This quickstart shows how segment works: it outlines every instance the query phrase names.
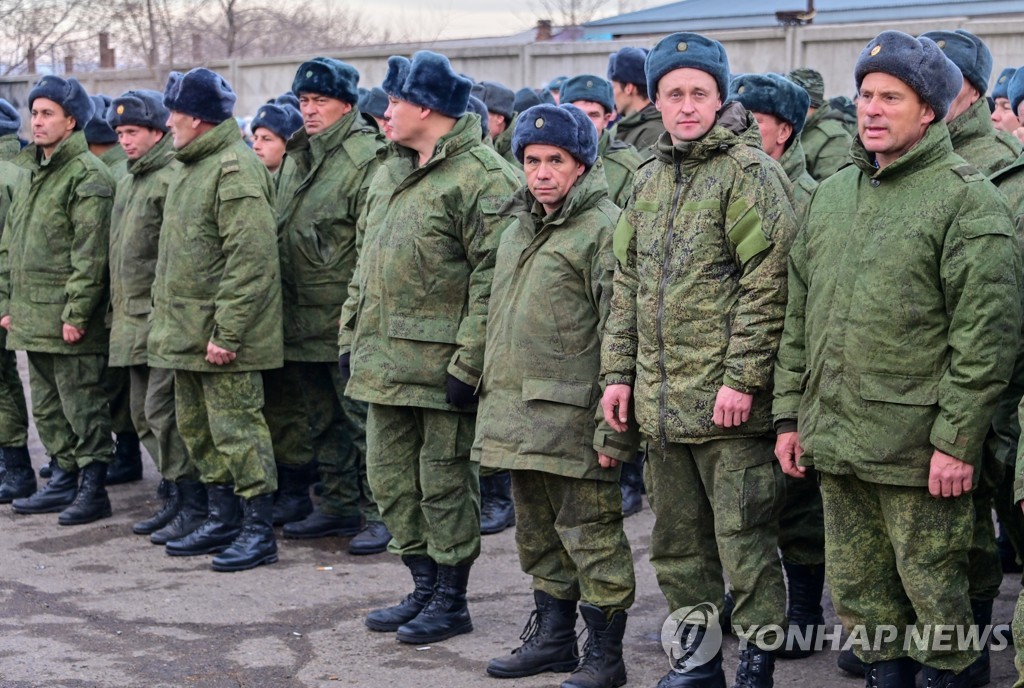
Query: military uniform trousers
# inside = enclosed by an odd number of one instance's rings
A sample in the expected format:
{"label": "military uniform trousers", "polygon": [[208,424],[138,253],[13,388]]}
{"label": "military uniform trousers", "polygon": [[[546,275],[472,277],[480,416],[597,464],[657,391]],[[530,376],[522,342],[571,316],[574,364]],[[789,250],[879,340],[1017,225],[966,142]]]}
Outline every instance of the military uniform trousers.
{"label": "military uniform trousers", "polygon": [[480,553],[480,521],[479,464],[469,458],[475,430],[475,414],[416,407],[401,407],[369,403],[367,419],[367,469],[370,486],[379,506],[381,515],[393,537],[388,550],[398,555],[426,555],[441,565],[456,566],[472,562]]}
{"label": "military uniform trousers", "polygon": [[128,368],[130,383],[131,415],[136,433],[154,461],[162,477],[171,482],[187,479],[195,480],[199,478],[198,470],[190,458],[177,426],[174,387],[174,372],[168,369],[150,368],[145,365],[135,365]]}
{"label": "military uniform trousers", "polygon": [[104,384],[108,393],[113,432],[118,435],[126,432],[130,433],[137,432],[133,422],[130,375],[127,369],[123,367],[110,367],[105,371]]}
{"label": "military uniform trousers", "polygon": [[1004,475],[1004,464],[989,451],[990,445],[987,441],[983,448],[981,470],[975,472],[975,488],[971,494],[974,511],[974,522],[972,542],[968,553],[969,561],[968,573],[969,587],[968,593],[971,600],[993,600],[998,597],[1002,580],[1002,564],[997,543],[995,527],[992,515],[994,501]]}
{"label": "military uniform trousers", "polygon": [[22,447],[27,445],[28,429],[28,414],[23,385],[18,369],[16,353],[5,348],[7,331],[0,328],[0,447]]}
{"label": "military uniform trousers", "polygon": [[56,458],[61,469],[73,473],[95,461],[110,463],[113,455],[110,412],[107,393],[103,383],[106,366],[106,356],[99,354],[70,355],[34,352],[27,353],[35,424],[43,445],[48,455]]}
{"label": "military uniform trousers", "polygon": [[1018,680],[1013,684],[1013,688],[1024,688],[1024,590],[1018,596],[1011,627],[1013,639],[1015,655],[1014,663],[1018,673]]}
{"label": "military uniform trousers", "polygon": [[962,671],[980,654],[972,649],[961,649],[955,641],[947,648],[941,643],[924,642],[921,648],[912,638],[906,650],[906,629],[915,625],[920,638],[937,626],[961,625],[965,631],[973,622],[967,591],[968,550],[972,542],[973,506],[970,495],[946,499],[930,497],[927,488],[887,485],[865,482],[854,476],[820,473],[825,517],[826,549],[826,576],[836,611],[847,630],[862,625],[869,639],[874,639],[878,626],[894,626],[898,632],[896,639],[866,651],[855,644],[853,650],[863,661],[873,663],[908,656],[924,665],[938,669]]}
{"label": "military uniform trousers", "polygon": [[617,482],[574,478],[533,470],[511,470],[512,490],[517,515],[516,542],[522,570],[533,577],[533,587],[561,600],[580,600],[610,611],[627,610],[634,602],[635,580],[631,549],[622,527],[621,493]]}
{"label": "military uniform trousers", "polygon": [[208,484],[234,484],[235,494],[246,499],[272,493],[277,489],[277,476],[269,430],[262,413],[264,402],[262,378],[260,372],[234,372],[212,373],[174,370],[175,405],[179,432],[191,458],[199,469],[201,482]]}
{"label": "military uniform trousers", "polygon": [[805,566],[819,566],[825,563],[823,509],[817,475],[813,468],[809,468],[803,478],[785,477],[786,489],[785,498],[779,522],[779,547],[784,561]]}
{"label": "military uniform trousers", "polygon": [[773,439],[759,437],[713,440],[698,444],[650,442],[645,474],[648,496],[656,518],[650,542],[650,560],[671,611],[704,603],[720,604],[724,593],[723,569],[728,576],[736,606],[732,618],[734,629],[750,640],[761,625],[785,625],[786,592],[778,549],[778,521],[785,494],[784,476],[774,456]]}

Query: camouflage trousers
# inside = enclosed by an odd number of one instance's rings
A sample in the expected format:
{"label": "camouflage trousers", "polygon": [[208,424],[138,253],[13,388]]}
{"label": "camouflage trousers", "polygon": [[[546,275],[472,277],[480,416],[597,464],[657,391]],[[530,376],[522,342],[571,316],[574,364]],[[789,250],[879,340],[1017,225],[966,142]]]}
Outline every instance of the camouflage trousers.
{"label": "camouflage trousers", "polygon": [[819,566],[825,563],[823,510],[817,475],[813,468],[809,468],[804,478],[785,477],[786,492],[779,522],[779,546],[784,562],[809,566]]}
{"label": "camouflage trousers", "polygon": [[480,551],[480,502],[478,464],[469,458],[475,430],[475,415],[417,407],[400,407],[370,403],[367,416],[367,466],[369,482],[383,518],[393,537],[388,550],[399,555],[427,555],[440,565],[455,566],[475,561]]}
{"label": "camouflage trousers", "polygon": [[717,440],[699,444],[650,443],[644,470],[650,503],[656,517],[650,544],[650,560],[671,611],[708,602],[719,605],[724,593],[723,569],[728,576],[735,602],[733,629],[750,639],[761,625],[785,625],[786,592],[778,549],[778,520],[785,493],[784,477],[774,455],[774,440],[760,437]]}
{"label": "camouflage trousers", "polygon": [[865,482],[852,475],[820,474],[825,517],[826,553],[826,576],[836,611],[847,630],[862,626],[868,638],[874,639],[879,626],[894,626],[898,631],[897,638],[867,651],[854,645],[855,653],[865,662],[873,663],[908,656],[926,666],[961,672],[979,655],[975,650],[960,650],[954,641],[950,649],[924,642],[922,648],[912,638],[907,649],[907,629],[915,625],[920,638],[930,637],[936,627],[961,625],[965,629],[974,623],[967,593],[968,550],[972,542],[973,508],[970,496],[946,499],[931,498],[926,488],[885,485]]}
{"label": "camouflage trousers", "polygon": [[277,476],[270,436],[262,411],[264,402],[262,378],[259,372],[240,372],[210,373],[174,370],[175,406],[179,432],[191,458],[198,468],[201,481],[207,484],[233,484],[235,493],[245,499],[272,493],[277,489]]}
{"label": "camouflage trousers", "polygon": [[95,461],[111,463],[113,450],[109,404],[103,382],[106,366],[106,356],[98,354],[68,355],[28,352],[29,376],[35,424],[46,453],[56,459],[61,470],[75,472]]}
{"label": "camouflage trousers", "polygon": [[1018,595],[1011,626],[1015,655],[1014,663],[1018,673],[1018,680],[1013,684],[1013,688],[1024,688],[1024,590]]}
{"label": "camouflage trousers", "polygon": [[23,384],[19,374],[16,353],[5,348],[7,331],[0,328],[0,447],[23,447],[27,445],[28,431],[28,413]]}
{"label": "camouflage trousers", "polygon": [[987,451],[983,451],[981,470],[975,473],[976,487],[971,496],[974,512],[973,536],[968,555],[969,600],[993,600],[998,597],[1002,580],[1002,565],[997,543],[994,522],[992,516],[993,502],[1004,473],[1003,463]]}
{"label": "camouflage trousers", "polygon": [[572,478],[539,471],[512,470],[511,477],[517,520],[515,538],[522,570],[533,577],[533,587],[561,600],[581,600],[611,612],[628,609],[634,602],[635,580],[631,549],[623,530],[621,495],[617,482]]}
{"label": "camouflage trousers", "polygon": [[135,434],[136,430],[133,422],[130,377],[127,367],[111,367],[106,370],[104,384],[108,392],[112,426],[112,430],[116,436],[126,432]]}
{"label": "camouflage trousers", "polygon": [[177,426],[174,387],[174,373],[170,370],[138,365],[129,368],[132,421],[141,441],[153,459],[159,472],[164,479],[174,482],[184,479],[199,479],[198,468],[190,458]]}
{"label": "camouflage trousers", "polygon": [[324,488],[319,507],[325,514],[346,518],[356,516],[362,511],[367,521],[382,520],[366,477],[366,404],[352,399],[344,394],[344,385],[336,363],[298,362],[286,361],[282,369],[264,372],[266,404],[264,412],[271,434],[276,462],[281,465],[302,466],[316,459]]}

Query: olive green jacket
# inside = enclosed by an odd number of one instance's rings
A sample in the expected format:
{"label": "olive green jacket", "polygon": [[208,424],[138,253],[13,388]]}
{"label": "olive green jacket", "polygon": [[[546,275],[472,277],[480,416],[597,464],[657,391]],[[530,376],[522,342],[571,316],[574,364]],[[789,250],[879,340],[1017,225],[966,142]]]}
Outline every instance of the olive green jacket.
{"label": "olive green jacket", "polygon": [[616,139],[634,147],[643,159],[648,159],[654,152],[652,147],[656,145],[661,134],[665,132],[660,113],[652,102],[641,110],[633,113],[617,121],[609,134]]}
{"label": "olive green jacket", "polygon": [[286,154],[283,158],[280,166],[277,171],[271,174],[271,178],[274,202],[275,215],[280,218],[291,198],[298,183],[296,164],[290,155]]}
{"label": "olive green jacket", "polygon": [[833,111],[827,102],[807,118],[800,137],[806,157],[807,170],[811,177],[820,182],[833,174],[843,166],[851,162],[850,149],[853,139],[840,120],[842,115]]}
{"label": "olive green jacket", "polygon": [[516,159],[512,149],[512,140],[515,126],[521,113],[516,113],[512,121],[506,128],[493,142],[493,148],[502,158],[508,164],[509,168],[515,175],[519,184],[522,185],[526,183],[525,173],[522,164]]}
{"label": "olive green jacket", "polygon": [[947,125],[954,152],[979,170],[985,176],[990,177],[1015,162],[1022,152],[1022,145],[1013,135],[996,130],[991,120],[986,100],[982,97],[963,113]]}
{"label": "olive green jacket", "polygon": [[110,336],[109,365],[115,367],[146,365],[148,358],[149,317],[152,311],[152,289],[156,267],[160,234],[168,188],[181,165],[174,161],[175,154],[170,133],[165,135],[145,156],[129,163],[127,173],[117,184],[112,215],[110,238],[110,263],[112,324]]}
{"label": "olive green jacket", "polygon": [[455,410],[445,402],[447,374],[475,387],[482,372],[487,314],[496,247],[508,220],[498,211],[517,187],[516,179],[495,152],[480,142],[478,121],[467,116],[457,121],[452,131],[438,139],[433,156],[420,168],[416,151],[393,144],[391,156],[380,155],[381,164],[370,185],[366,210],[360,221],[363,239],[348,299],[343,309],[339,341],[341,353],[351,351],[351,376],[346,392],[355,399],[382,404]]}
{"label": "olive green jacket", "polygon": [[801,225],[805,220],[812,196],[818,184],[807,171],[804,151],[800,139],[796,138],[778,161],[785,171],[791,185],[793,208]]}
{"label": "olive green jacket", "polygon": [[[89,152],[83,132],[77,131],[59,144],[50,159],[42,159],[42,150],[33,145],[26,147],[15,160],[31,173],[31,180],[17,190],[12,201],[0,246],[0,315],[11,315],[12,325],[6,344],[11,349],[62,354],[107,354],[108,331],[104,325],[109,296],[108,241],[114,182],[105,165]],[[74,345],[63,341],[63,322],[85,330],[83,338]]]}
{"label": "olive green jacket", "polygon": [[[149,366],[193,371],[225,373],[271,369],[282,366],[283,355],[280,275],[270,177],[265,167],[241,138],[237,123],[229,118],[176,152],[176,159],[183,165],[169,187],[165,205],[154,288],[154,308],[149,345]],[[221,367],[205,361],[208,342],[236,353],[235,361]]]}
{"label": "olive green jacket", "polygon": [[608,199],[606,183],[600,171],[592,168],[577,181],[558,210],[548,216],[525,187],[504,210],[516,218],[502,235],[498,249],[488,317],[485,357],[473,454],[484,465],[514,469],[537,470],[575,478],[617,480],[619,471],[599,467],[597,451],[617,459],[633,461],[639,437],[615,433],[604,423],[600,408],[600,338],[610,307],[615,260],[612,248],[613,231],[621,211]]}
{"label": "olive green jacket", "polygon": [[284,308],[285,359],[290,361],[335,362],[338,357],[337,337],[342,306],[348,294],[348,285],[356,265],[356,226],[365,206],[370,181],[378,168],[377,153],[385,148],[383,139],[362,117],[356,108],[329,128],[311,137],[302,129],[288,142],[288,158],[293,160],[296,168],[295,183],[289,199],[283,205],[279,228]]}
{"label": "olive green jacket", "polygon": [[[615,250],[618,261],[611,307],[602,348],[602,375],[606,384],[631,384],[637,419],[645,435],[666,442],[700,442],[722,438],[760,436],[771,432],[771,377],[786,305],[786,257],[797,228],[783,169],[760,149],[760,134],[755,120],[738,104],[727,104],[714,127],[703,138],[673,146],[667,132],[658,142],[656,157],[640,167],[634,181],[633,192],[616,229]],[[750,419],[738,427],[724,428],[713,425],[713,407],[722,385],[754,396]]]}
{"label": "olive green jacket", "polygon": [[853,148],[854,163],[819,185],[811,205],[808,220],[790,254],[788,311],[776,369],[774,411],[777,423],[797,421],[803,453],[802,463],[827,473],[854,474],[866,482],[927,487],[931,457],[935,449],[977,466],[996,400],[1010,378],[1021,327],[1021,248],[1014,232],[1007,202],[985,176],[953,152],[945,122],[931,124],[920,143],[880,171],[858,141]]}
{"label": "olive green jacket", "polygon": [[127,173],[129,162],[127,156],[122,147],[118,144],[115,145],[102,154],[99,158],[108,168],[116,182],[120,181]]}
{"label": "olive green jacket", "polygon": [[598,155],[602,160],[605,177],[607,182],[609,199],[620,208],[624,207],[632,191],[632,182],[637,169],[643,161],[639,153],[630,145],[613,138],[607,130],[601,133],[598,144]]}
{"label": "olive green jacket", "polygon": [[[6,223],[6,217],[15,193],[19,187],[29,182],[29,172],[12,161],[19,154],[21,149],[19,140],[15,134],[0,136],[0,243],[2,243],[3,230]],[[0,350],[6,349],[6,330],[0,328]]]}

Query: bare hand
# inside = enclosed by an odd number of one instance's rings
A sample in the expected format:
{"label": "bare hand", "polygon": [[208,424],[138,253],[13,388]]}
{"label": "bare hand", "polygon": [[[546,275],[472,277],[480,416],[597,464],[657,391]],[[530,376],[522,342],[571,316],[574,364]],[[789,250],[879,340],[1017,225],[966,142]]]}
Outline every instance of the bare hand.
{"label": "bare hand", "polygon": [[607,469],[614,468],[618,466],[620,462],[619,461],[599,452],[597,454],[600,466]]}
{"label": "bare hand", "polygon": [[65,343],[70,344],[76,344],[82,339],[85,333],[85,330],[66,323],[63,323],[62,333]]}
{"label": "bare hand", "polygon": [[11,327],[11,315],[4,315],[0,320],[0,326],[4,329],[9,331]]}
{"label": "bare hand", "polygon": [[775,447],[775,455],[779,462],[782,470],[785,474],[794,478],[804,478],[808,469],[797,464],[803,452],[802,446],[800,444],[798,431],[778,434]]}
{"label": "bare hand", "polygon": [[225,365],[236,359],[236,353],[215,345],[212,341],[208,343],[207,350],[206,361],[214,365]]}
{"label": "bare hand", "polygon": [[607,386],[602,397],[601,404],[605,421],[617,432],[625,432],[628,428],[629,405],[631,400],[632,388],[625,384],[612,384]]}
{"label": "bare hand", "polygon": [[722,427],[737,427],[749,419],[753,396],[749,394],[742,393],[727,386],[723,385],[717,395],[713,413],[713,421],[715,425]]}
{"label": "bare hand", "polygon": [[935,497],[956,497],[966,493],[972,488],[973,466],[936,449],[931,456],[929,478],[929,493]]}

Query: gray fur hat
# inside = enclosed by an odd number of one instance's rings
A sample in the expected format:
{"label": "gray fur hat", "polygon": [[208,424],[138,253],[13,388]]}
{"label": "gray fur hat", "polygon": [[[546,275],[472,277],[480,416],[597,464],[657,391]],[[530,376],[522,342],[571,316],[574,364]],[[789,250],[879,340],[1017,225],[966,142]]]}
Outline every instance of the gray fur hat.
{"label": "gray fur hat", "polygon": [[0,136],[13,134],[17,134],[21,125],[21,118],[18,110],[5,99],[0,98]]}
{"label": "gray fur hat", "polygon": [[627,46],[609,56],[607,75],[608,80],[626,84],[648,84],[645,74],[645,61],[648,55],[648,49],[642,48]]}
{"label": "gray fur hat", "polygon": [[184,74],[174,71],[170,73],[164,92],[163,103],[167,108],[213,124],[219,124],[233,117],[233,108],[237,98],[235,92],[223,77],[207,68],[197,67]]}
{"label": "gray fur hat", "polygon": [[653,100],[657,92],[657,84],[663,76],[671,71],[682,68],[691,68],[706,72],[714,78],[718,86],[720,98],[724,101],[728,94],[730,75],[728,59],[724,46],[717,41],[696,33],[686,32],[678,32],[663,38],[648,54],[645,65],[649,95]]}
{"label": "gray fur hat", "polygon": [[793,129],[791,141],[802,132],[811,98],[805,89],[779,74],[767,73],[765,74],[742,74],[733,79],[727,99],[740,102],[749,112],[753,112],[773,115],[789,123]]}
{"label": "gray fur hat", "polygon": [[359,110],[374,117],[383,118],[389,104],[388,97],[386,93],[379,87],[373,87],[367,91],[367,94],[359,101],[358,106]]}
{"label": "gray fur hat", "polygon": [[490,133],[489,128],[488,109],[484,102],[475,96],[471,95],[468,102],[467,110],[467,114],[474,113],[480,116],[482,132],[482,139],[486,139]]}
{"label": "gray fur hat", "polygon": [[326,57],[316,57],[300,65],[293,80],[292,92],[297,96],[303,93],[314,93],[333,98],[354,105],[359,101],[358,89],[359,73],[354,67],[342,61]]}
{"label": "gray fur hat", "polygon": [[993,99],[1002,98],[1008,98],[1008,84],[1018,69],[1011,67],[1007,67],[1001,71],[992,89],[991,95]]}
{"label": "gray fur hat", "polygon": [[107,116],[113,99],[106,95],[92,95],[91,99],[94,107],[94,113],[84,128],[84,133],[88,143],[101,145],[117,143],[118,138],[117,134],[107,121]]}
{"label": "gray fur hat", "polygon": [[482,101],[490,112],[504,116],[507,123],[511,123],[515,110],[515,94],[512,90],[501,84],[493,81],[482,81],[475,84],[472,88],[472,95]]}
{"label": "gray fur hat", "polygon": [[48,75],[41,78],[35,85],[29,93],[28,102],[30,109],[36,99],[41,97],[46,98],[60,105],[68,115],[75,119],[75,130],[82,130],[92,117],[94,112],[94,104],[82,85],[74,78],[63,79],[53,75]]}
{"label": "gray fur hat", "polygon": [[266,128],[283,140],[288,141],[295,132],[302,128],[303,122],[300,112],[290,105],[284,104],[279,105],[269,103],[261,106],[248,125],[253,133],[258,128]]}
{"label": "gray fur hat", "polygon": [[157,91],[142,89],[128,91],[113,100],[107,115],[107,121],[110,127],[116,130],[117,126],[130,125],[146,127],[150,129],[166,132],[169,112],[162,102],[162,94]]}
{"label": "gray fur hat", "polygon": [[993,58],[990,50],[982,40],[973,34],[962,29],[958,29],[954,31],[931,31],[920,35],[931,39],[960,70],[964,79],[970,83],[983,95],[987,92],[989,80],[993,69]]}
{"label": "gray fur hat", "polygon": [[438,112],[448,117],[459,119],[466,111],[472,85],[470,80],[455,73],[447,57],[431,51],[422,50],[414,54],[412,60],[399,56],[393,56],[388,59],[388,71],[382,87],[389,95]]}
{"label": "gray fur hat", "polygon": [[525,146],[532,144],[552,145],[565,150],[588,169],[593,165],[597,158],[597,136],[596,129],[582,110],[570,104],[556,105],[542,104],[532,107],[520,114],[513,133],[512,150],[516,160],[523,163]]}
{"label": "gray fur hat", "polygon": [[604,107],[607,113],[614,112],[614,102],[613,91],[611,83],[605,79],[594,75],[585,74],[570,78],[562,86],[560,93],[560,102],[565,103],[572,103],[576,101],[587,101],[599,103]]}

